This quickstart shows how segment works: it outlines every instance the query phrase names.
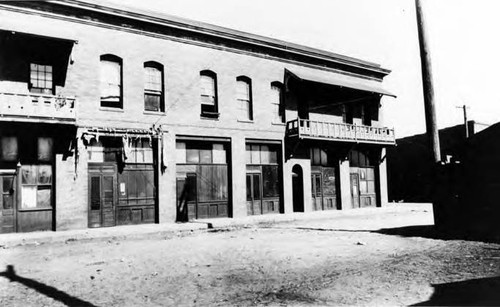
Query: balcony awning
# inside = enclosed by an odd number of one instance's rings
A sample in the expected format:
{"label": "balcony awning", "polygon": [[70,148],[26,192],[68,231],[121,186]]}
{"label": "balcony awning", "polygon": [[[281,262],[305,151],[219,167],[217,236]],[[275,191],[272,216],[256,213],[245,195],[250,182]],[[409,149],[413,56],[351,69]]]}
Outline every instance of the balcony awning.
{"label": "balcony awning", "polygon": [[5,36],[3,37],[11,36],[15,36],[29,38],[59,42],[67,42],[73,44],[78,43],[78,40],[69,37],[63,36],[58,36],[58,37],[42,34],[23,32],[18,31],[14,30],[2,30],[4,29],[0,30],[0,36]]}
{"label": "balcony awning", "polygon": [[4,30],[0,30],[0,49],[2,53],[3,60],[3,64],[0,68],[0,73],[5,80],[10,81],[30,81],[29,70],[23,67],[28,67],[32,63],[50,65],[53,67],[53,82],[55,86],[65,86],[67,72],[69,65],[73,62],[71,57],[73,48],[78,41],[66,38],[46,36],[37,34]]}
{"label": "balcony awning", "polygon": [[353,80],[345,80],[346,76],[337,76],[333,74],[326,76],[323,73],[319,74],[306,72],[302,72],[298,73],[295,71],[293,72],[285,68],[285,81],[287,75],[300,81],[305,81],[342,87],[368,92],[389,96],[396,98],[397,96],[386,90],[380,85],[373,83],[376,81],[371,81],[363,79]]}

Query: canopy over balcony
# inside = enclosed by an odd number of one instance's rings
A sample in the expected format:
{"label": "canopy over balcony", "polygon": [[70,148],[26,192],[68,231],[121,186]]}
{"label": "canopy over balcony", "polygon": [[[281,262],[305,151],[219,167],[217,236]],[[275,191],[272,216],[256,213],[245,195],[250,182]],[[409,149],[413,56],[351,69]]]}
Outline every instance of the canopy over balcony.
{"label": "canopy over balcony", "polygon": [[339,123],[315,121],[298,118],[294,120],[287,122],[286,131],[287,137],[297,137],[301,139],[323,140],[330,141],[359,143],[388,145],[395,145],[395,136],[394,129],[391,129],[383,127],[377,127]]}
{"label": "canopy over balcony", "polygon": [[360,78],[348,77],[343,75],[330,73],[326,74],[320,74],[317,72],[312,73],[292,71],[285,69],[285,80],[288,78],[293,78],[302,81],[330,85],[356,90],[383,95],[394,97],[396,96],[385,89],[376,81]]}

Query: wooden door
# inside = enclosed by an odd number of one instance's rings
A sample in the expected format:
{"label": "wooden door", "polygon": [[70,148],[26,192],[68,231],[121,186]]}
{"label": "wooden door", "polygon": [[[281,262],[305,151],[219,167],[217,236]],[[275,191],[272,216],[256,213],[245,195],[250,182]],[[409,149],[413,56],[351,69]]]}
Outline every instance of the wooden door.
{"label": "wooden door", "polygon": [[196,173],[189,173],[183,178],[177,178],[176,186],[177,188],[177,221],[183,222],[197,218],[197,177]]}
{"label": "wooden door", "polygon": [[351,187],[351,194],[352,204],[353,208],[359,208],[360,206],[360,199],[359,180],[359,174],[355,174],[351,173],[350,175]]}
{"label": "wooden door", "polygon": [[116,225],[115,211],[117,202],[117,183],[116,166],[112,165],[104,165],[100,166],[89,166],[89,227],[108,227]]}
{"label": "wooden door", "polygon": [[127,164],[118,176],[118,203],[116,209],[116,221],[117,225],[152,223],[155,221],[156,206],[155,195],[155,191],[154,168],[152,164]]}
{"label": "wooden door", "polygon": [[252,174],[247,174],[246,180],[247,196],[247,213],[250,215],[258,215],[263,214],[262,205],[262,185],[261,174],[254,173]]}
{"label": "wooden door", "polygon": [[312,173],[311,176],[311,186],[312,200],[313,210],[323,210],[323,206],[322,187],[322,177],[321,173]]}
{"label": "wooden door", "polygon": [[0,187],[1,191],[0,202],[0,233],[5,233],[16,232],[16,214],[17,210],[16,193],[16,182],[15,171],[5,173],[0,173]]}
{"label": "wooden door", "polygon": [[336,179],[335,168],[331,167],[322,167],[322,182],[323,204],[323,210],[333,210],[338,209],[336,199],[337,199],[336,194]]}

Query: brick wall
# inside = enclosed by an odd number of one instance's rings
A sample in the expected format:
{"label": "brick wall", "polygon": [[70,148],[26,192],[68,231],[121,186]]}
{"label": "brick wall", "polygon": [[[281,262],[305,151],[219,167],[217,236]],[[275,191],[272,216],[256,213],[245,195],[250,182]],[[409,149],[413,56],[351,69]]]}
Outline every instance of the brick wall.
{"label": "brick wall", "polygon": [[[180,135],[227,137],[231,139],[232,173],[232,188],[233,217],[246,216],[245,191],[245,139],[283,140],[285,126],[273,124],[271,81],[283,81],[285,68],[298,72],[313,72],[312,68],[244,54],[219,50],[92,25],[85,21],[73,22],[0,10],[0,28],[10,30],[57,37],[68,37],[79,41],[74,46],[71,57],[74,62],[68,66],[66,85],[59,93],[76,96],[77,125],[81,127],[92,126],[148,129],[154,124],[163,126],[167,132],[164,141],[170,154],[166,156],[167,169],[159,175],[158,197],[159,201],[159,222],[174,222],[176,213],[175,160],[175,138]],[[80,154],[76,172],[73,157],[64,161],[58,155],[57,166],[56,229],[87,228],[88,194],[86,148],[80,143]],[[113,54],[123,59],[123,110],[112,110],[100,108],[99,75],[99,61],[102,54]],[[148,61],[156,61],[163,65],[165,80],[165,102],[166,112],[162,114],[144,113],[144,91],[143,64]],[[199,72],[206,69],[217,72],[218,99],[220,116],[217,120],[200,118]],[[285,213],[293,212],[291,180],[291,168],[297,163],[303,167],[305,211],[310,211],[310,161],[306,159],[296,159],[284,162],[283,175]],[[237,120],[236,77],[243,75],[252,79],[254,122],[241,122]],[[350,199],[348,175],[341,171],[341,198],[343,203]],[[342,122],[342,117],[322,115],[323,120]],[[296,110],[287,110],[287,121],[296,117]],[[350,79],[354,77],[329,72],[339,78]]]}

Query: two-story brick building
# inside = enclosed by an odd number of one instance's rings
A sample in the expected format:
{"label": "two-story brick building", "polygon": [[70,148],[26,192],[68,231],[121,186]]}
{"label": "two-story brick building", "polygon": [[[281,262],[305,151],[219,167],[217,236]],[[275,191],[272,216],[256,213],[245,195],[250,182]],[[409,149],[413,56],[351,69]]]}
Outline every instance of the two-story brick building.
{"label": "two-story brick building", "polygon": [[376,64],[278,40],[184,19],[93,1],[62,0],[58,1],[14,1],[0,4],[0,173],[2,192],[0,222],[2,232],[69,229],[141,223],[161,223],[218,217],[236,218],[251,215],[380,206],[387,202],[387,193],[384,146],[394,145],[394,130],[383,127],[381,103],[385,96],[393,96],[382,87],[382,80],[390,72]]}

